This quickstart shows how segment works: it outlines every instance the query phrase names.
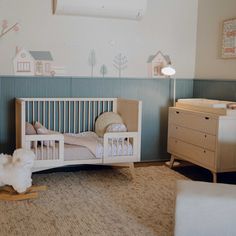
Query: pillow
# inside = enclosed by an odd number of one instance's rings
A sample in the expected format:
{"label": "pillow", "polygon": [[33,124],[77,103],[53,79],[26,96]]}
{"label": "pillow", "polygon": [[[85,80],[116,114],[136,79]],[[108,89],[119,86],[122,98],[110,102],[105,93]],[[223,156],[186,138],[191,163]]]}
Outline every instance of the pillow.
{"label": "pillow", "polygon": [[[49,130],[39,122],[35,122],[34,126],[37,132],[37,134],[41,134],[45,135],[46,134],[58,134],[58,132]],[[48,146],[53,146],[54,142],[53,140],[51,141],[45,141],[44,140],[43,145],[47,146],[50,145]]]}
{"label": "pillow", "polygon": [[100,137],[103,137],[108,125],[115,123],[123,123],[123,121],[120,115],[116,113],[112,112],[104,112],[98,117],[95,123],[95,130],[96,134]]}
{"label": "pillow", "polygon": [[106,129],[106,132],[127,132],[127,128],[125,124],[121,123],[115,123],[108,125]]}
{"label": "pillow", "polygon": [[25,124],[25,134],[28,135],[33,135],[37,134],[37,133],[34,127],[31,123],[27,122]]}

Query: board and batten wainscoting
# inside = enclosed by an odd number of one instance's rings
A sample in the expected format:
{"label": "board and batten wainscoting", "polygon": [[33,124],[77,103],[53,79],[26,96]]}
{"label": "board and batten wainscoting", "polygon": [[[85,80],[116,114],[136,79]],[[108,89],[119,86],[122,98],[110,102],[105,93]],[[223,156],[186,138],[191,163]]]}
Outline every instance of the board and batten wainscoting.
{"label": "board and batten wainscoting", "polygon": [[230,101],[236,101],[236,80],[216,80],[210,79],[206,80],[202,79],[195,79],[193,83],[193,97],[198,98],[203,98],[214,99]]}
{"label": "board and batten wainscoting", "polygon": [[[160,161],[168,159],[170,157],[167,153],[167,139],[168,117],[168,107],[172,105],[171,96],[171,80],[166,78],[158,79],[149,79],[145,78],[141,79],[131,78],[104,78],[74,77],[27,77],[5,76],[0,76],[0,90],[1,96],[0,105],[1,109],[0,118],[0,152],[8,153],[12,153],[15,148],[15,98],[20,97],[108,97],[122,97],[132,99],[138,99],[143,101],[142,124],[142,134],[141,157],[141,161]],[[178,79],[176,89],[176,98],[185,98],[193,96],[193,80],[182,79]]]}

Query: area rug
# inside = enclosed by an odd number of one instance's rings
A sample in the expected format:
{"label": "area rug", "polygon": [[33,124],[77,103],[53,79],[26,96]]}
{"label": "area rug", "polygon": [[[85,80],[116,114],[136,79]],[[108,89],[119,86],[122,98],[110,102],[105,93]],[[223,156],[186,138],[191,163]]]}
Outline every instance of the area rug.
{"label": "area rug", "polygon": [[132,178],[131,173],[129,169],[107,169],[85,170],[74,172],[60,172],[48,174],[37,174],[33,176],[33,182],[37,185],[48,185],[48,190],[41,193],[38,199],[18,202],[12,202],[0,201],[0,235],[4,236],[18,235],[16,236],[27,235],[57,235],[114,236],[121,236],[125,235],[130,236],[150,236],[154,235],[163,236],[173,235],[173,225],[175,190],[176,180],[187,178],[164,166],[152,166],[150,167],[139,167],[134,169],[135,177]]}

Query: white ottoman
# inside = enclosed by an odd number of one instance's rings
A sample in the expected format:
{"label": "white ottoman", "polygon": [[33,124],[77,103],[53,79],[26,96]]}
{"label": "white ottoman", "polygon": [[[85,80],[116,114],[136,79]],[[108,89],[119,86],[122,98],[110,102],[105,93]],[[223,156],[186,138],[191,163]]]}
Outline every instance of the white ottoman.
{"label": "white ottoman", "polygon": [[175,236],[236,236],[236,185],[231,185],[211,183],[188,181],[177,181],[177,189],[175,219]]}

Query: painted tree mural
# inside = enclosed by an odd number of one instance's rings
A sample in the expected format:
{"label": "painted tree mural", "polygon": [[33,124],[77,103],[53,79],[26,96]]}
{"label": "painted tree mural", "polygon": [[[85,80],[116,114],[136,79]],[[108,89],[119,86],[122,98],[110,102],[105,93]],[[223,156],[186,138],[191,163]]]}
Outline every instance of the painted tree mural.
{"label": "painted tree mural", "polygon": [[88,63],[91,68],[91,77],[93,77],[94,72],[94,68],[96,65],[96,56],[95,51],[96,50],[92,49],[89,54]]}
{"label": "painted tree mural", "polygon": [[105,64],[103,64],[100,69],[100,73],[104,78],[105,76],[108,72],[107,68]]}
{"label": "painted tree mural", "polygon": [[0,38],[1,38],[5,35],[11,31],[15,31],[15,32],[19,31],[19,23],[16,23],[10,26],[8,26],[8,22],[7,20],[3,20],[1,26]]}
{"label": "painted tree mural", "polygon": [[126,56],[121,53],[120,53],[114,57],[113,62],[113,66],[117,69],[119,77],[120,79],[121,75],[121,72],[127,68],[127,66],[128,60]]}

